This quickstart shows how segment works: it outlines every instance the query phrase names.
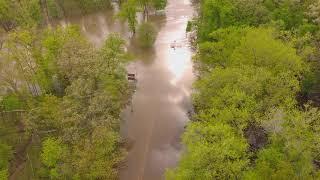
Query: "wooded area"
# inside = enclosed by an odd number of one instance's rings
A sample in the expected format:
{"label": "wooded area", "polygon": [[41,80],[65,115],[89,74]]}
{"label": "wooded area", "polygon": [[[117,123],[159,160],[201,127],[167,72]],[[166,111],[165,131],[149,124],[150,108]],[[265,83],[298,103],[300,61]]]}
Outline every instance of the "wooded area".
{"label": "wooded area", "polygon": [[[126,42],[117,34],[110,34],[101,48],[94,47],[82,34],[79,27],[73,25],[65,27],[51,26],[52,21],[66,17],[82,15],[99,10],[112,11],[112,2],[108,0],[89,1],[85,0],[0,0],[1,49],[0,58],[0,137],[0,179],[5,179],[19,171],[24,162],[32,167],[32,177],[26,174],[26,178],[39,179],[117,179],[119,166],[126,154],[119,134],[120,118],[120,111],[126,104],[131,94],[125,71],[126,64],[132,58],[126,51]],[[115,18],[120,18],[125,21],[129,20],[125,11],[125,3],[132,3],[135,13],[130,20],[136,21],[136,14],[140,11],[146,13],[152,9],[164,8],[167,2],[163,0],[156,0],[152,1],[144,0],[119,1],[121,10]],[[40,150],[33,151],[32,158],[28,156],[31,145],[40,146]],[[152,46],[155,36],[153,32],[151,40],[146,40],[147,46]],[[17,117],[16,112],[22,113]]]}
{"label": "wooded area", "polygon": [[[194,57],[194,63],[198,77],[194,85],[193,102],[195,112],[182,137],[185,148],[177,167],[166,171],[166,179],[276,179],[320,179],[320,173],[320,63],[320,0],[200,0],[198,16],[187,24],[187,32],[197,32],[197,38],[193,45],[197,51]],[[132,58],[126,50],[126,41],[118,34],[109,34],[102,47],[96,47],[83,36],[79,27],[74,25],[63,27],[52,25],[55,20],[92,13],[100,10],[112,11],[115,3],[110,0],[0,0],[0,24],[1,30],[0,49],[0,179],[7,179],[16,173],[23,164],[30,166],[32,179],[117,179],[119,167],[127,153],[124,148],[123,141],[119,134],[120,128],[120,113],[132,94],[126,75],[125,67]],[[166,7],[167,0],[121,0],[116,3],[119,8],[114,17],[128,24],[129,30],[142,48],[151,48],[156,39],[157,30],[148,20],[151,13]],[[142,13],[143,23],[138,24],[137,13]]]}
{"label": "wooded area", "polygon": [[319,29],[320,5],[318,0],[281,0],[201,0],[199,17],[190,23],[198,33],[198,51],[194,60],[200,77],[195,84],[195,92],[193,96],[196,113],[183,136],[183,142],[186,148],[178,167],[167,172],[167,179],[319,179],[320,156],[319,135],[320,112],[317,108],[319,104],[319,63],[320,33]]}

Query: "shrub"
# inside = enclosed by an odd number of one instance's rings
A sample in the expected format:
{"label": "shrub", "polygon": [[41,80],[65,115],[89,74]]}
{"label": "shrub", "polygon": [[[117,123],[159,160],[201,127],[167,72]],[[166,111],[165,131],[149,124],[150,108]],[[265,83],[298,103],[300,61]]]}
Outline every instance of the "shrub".
{"label": "shrub", "polygon": [[19,98],[15,95],[8,95],[2,98],[4,99],[1,101],[0,102],[0,106],[2,106],[5,111],[10,111],[20,109],[23,107],[22,103]]}
{"label": "shrub", "polygon": [[156,39],[156,35],[157,35],[155,27],[150,23],[144,23],[140,25],[137,32],[138,33],[137,36],[138,41],[141,47],[145,48],[149,48],[152,47]]}

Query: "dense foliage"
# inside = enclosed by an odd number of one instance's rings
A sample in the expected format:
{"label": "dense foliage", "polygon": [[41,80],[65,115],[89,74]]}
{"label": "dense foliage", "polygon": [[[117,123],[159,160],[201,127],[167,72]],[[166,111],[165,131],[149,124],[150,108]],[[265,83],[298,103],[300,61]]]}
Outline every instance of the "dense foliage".
{"label": "dense foliage", "polygon": [[94,12],[97,10],[101,10],[111,8],[112,5],[111,0],[92,0],[90,1],[86,0],[42,0],[43,2],[43,6],[47,7],[48,14],[50,18],[60,18],[64,16],[69,16],[80,15]]}
{"label": "dense foliage", "polygon": [[13,0],[1,0],[0,3],[0,22],[1,26],[4,30],[8,31],[16,27],[17,26],[29,26],[27,27],[33,26],[40,23],[42,21],[41,10],[40,4],[38,0],[23,0],[19,1]]}
{"label": "dense foliage", "polygon": [[152,47],[152,46],[155,42],[157,34],[156,30],[153,24],[149,23],[142,23],[139,27],[137,33],[137,39],[141,47],[146,48]]}
{"label": "dense foliage", "polygon": [[96,0],[92,1],[82,0],[0,0],[0,24],[2,28],[6,31],[10,31],[18,26],[27,27],[32,27],[36,25],[41,25],[45,23],[51,23],[45,21],[50,21],[59,18],[76,15],[80,15],[92,12],[96,10],[110,8],[111,6],[111,0]]}
{"label": "dense foliage", "polygon": [[[137,12],[143,12],[143,18],[144,22],[147,22],[149,16],[149,12],[152,10],[161,10],[165,8],[168,1],[164,0],[127,0],[121,4],[121,9],[119,13],[118,12],[118,17],[122,20],[128,22],[130,30],[134,34],[136,33],[137,19]],[[146,29],[148,25],[144,25],[143,27],[145,27],[142,29]]]}
{"label": "dense foliage", "polygon": [[[193,97],[196,113],[183,136],[183,141],[186,147],[178,167],[168,171],[166,175],[167,179],[319,179],[319,135],[320,111],[314,106],[318,105],[316,93],[320,90],[317,84],[319,80],[319,38],[319,1],[294,1],[290,0],[278,1],[269,0],[265,1],[255,0],[201,0],[200,16],[192,24],[197,25],[198,37],[198,52],[195,58],[199,78],[194,86],[195,90]],[[305,103],[309,100],[314,102]]]}
{"label": "dense foliage", "polygon": [[[11,32],[3,45],[6,50],[1,55],[1,63],[2,67],[10,67],[10,69],[1,69],[7,72],[1,87],[5,89],[10,94],[2,99],[4,110],[24,109],[28,112],[25,126],[30,134],[37,134],[43,141],[41,156],[41,161],[43,165],[38,173],[38,177],[57,179],[78,179],[82,177],[89,179],[114,179],[117,175],[116,167],[124,155],[120,147],[119,127],[120,117],[120,111],[129,93],[124,68],[128,58],[124,48],[125,42],[116,34],[110,35],[101,49],[96,49],[83,38],[78,28],[73,26],[63,29],[47,30],[39,34],[37,30],[24,30]],[[1,144],[1,153],[7,153],[9,147]],[[1,168],[8,167],[5,163]]]}
{"label": "dense foliage", "polygon": [[11,153],[10,148],[7,144],[3,143],[0,142],[0,157],[3,157],[1,158],[0,167],[0,179],[6,179],[8,176],[8,168],[9,158],[11,157]]}
{"label": "dense foliage", "polygon": [[[73,25],[64,27],[55,26],[54,20],[67,17],[82,15],[119,6],[121,11],[116,16],[127,22],[131,31],[135,32],[138,24],[137,13],[143,12],[146,22],[150,11],[154,11],[165,8],[167,0],[136,0],[118,1],[118,5],[109,0],[0,0],[0,24],[2,31],[0,43],[0,173],[0,179],[6,179],[17,171],[17,167],[30,166],[33,172],[17,172],[27,176],[21,178],[34,179],[116,179],[118,175],[118,167],[125,154],[121,146],[121,139],[119,135],[120,125],[120,112],[130,96],[131,91],[128,85],[125,68],[126,64],[130,58],[126,51],[126,42],[117,34],[109,34],[102,47],[98,48],[89,43],[82,35],[79,27]],[[142,42],[143,46],[152,46],[155,40],[156,30],[147,22],[139,26],[137,39]],[[33,150],[33,145],[41,148]]]}

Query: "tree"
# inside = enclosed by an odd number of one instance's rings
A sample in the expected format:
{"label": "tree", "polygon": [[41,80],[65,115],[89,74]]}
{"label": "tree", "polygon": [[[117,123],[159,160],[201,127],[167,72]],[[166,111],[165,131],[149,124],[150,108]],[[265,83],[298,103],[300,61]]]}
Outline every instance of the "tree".
{"label": "tree", "polygon": [[234,8],[234,6],[231,1],[221,0],[206,0],[201,3],[201,11],[200,18],[198,24],[199,28],[198,31],[198,35],[200,40],[204,40],[207,39],[207,35],[213,31],[214,30],[218,30],[216,29],[226,27],[233,24],[234,18],[232,12]]}
{"label": "tree", "polygon": [[[46,90],[45,85],[40,83],[41,79],[37,79],[37,74],[41,71],[37,63],[35,47],[34,45],[36,41],[36,37],[34,35],[32,31],[24,30],[20,30],[22,31],[18,31],[10,33],[8,40],[4,43],[4,47],[8,50],[2,54],[4,59],[6,59],[6,64],[10,65],[12,69],[13,73],[18,72],[18,77],[14,77],[9,82],[13,83],[21,78],[22,82],[18,82],[24,85],[22,89],[26,89],[33,95],[37,95],[41,94],[41,89],[43,86],[42,90]],[[14,83],[11,87],[14,89]],[[37,80],[40,80],[38,84]],[[39,85],[44,85],[39,87]],[[19,89],[15,89],[17,91]],[[11,74],[14,75],[16,74]]]}
{"label": "tree", "polygon": [[128,22],[129,26],[130,29],[133,34],[135,34],[136,30],[137,21],[136,17],[137,9],[137,4],[136,0],[128,0],[121,5],[121,9],[119,13],[118,12],[118,16],[121,20],[126,21]]}
{"label": "tree", "polygon": [[4,111],[22,110],[20,109],[22,109],[24,105],[21,101],[17,95],[13,94],[7,94],[9,95],[4,96],[0,102],[1,106],[2,106]]}
{"label": "tree", "polygon": [[16,11],[13,11],[13,7],[14,5],[13,1],[7,0],[1,0],[0,3],[0,19],[1,25],[4,30],[8,32],[9,31],[15,27],[13,26],[16,26]]}
{"label": "tree", "polygon": [[63,7],[60,7],[56,0],[46,0],[42,2],[42,6],[45,6],[46,10],[45,15],[46,15],[48,19],[47,21],[50,21],[50,19],[58,19],[63,17],[64,16]]}
{"label": "tree", "polygon": [[40,157],[41,155],[41,162],[44,164],[48,171],[48,177],[50,177],[50,179],[57,179],[61,178],[61,172],[59,165],[62,162],[65,155],[64,156],[66,150],[64,146],[61,142],[60,140],[52,138],[47,138],[43,143],[42,151]]}
{"label": "tree", "polygon": [[0,179],[7,179],[8,177],[8,171],[9,161],[12,155],[11,148],[11,147],[4,143],[0,142]]}
{"label": "tree", "polygon": [[183,141],[187,148],[186,154],[183,155],[178,166],[175,170],[167,172],[166,177],[168,180],[179,179],[237,179],[241,177],[243,171],[247,165],[248,161],[246,153],[248,145],[243,138],[238,136],[233,132],[231,127],[222,123],[192,123],[187,129],[183,137]]}
{"label": "tree", "polygon": [[111,0],[97,0],[93,1],[81,0],[77,0],[79,1],[75,1],[80,5],[78,6],[82,9],[83,13],[88,13],[92,12],[96,10],[110,8],[111,6]]}
{"label": "tree", "polygon": [[121,37],[120,35],[116,34],[112,34],[107,37],[107,38],[103,46],[100,51],[100,54],[102,58],[100,64],[99,62],[99,67],[103,69],[100,70],[110,72],[108,73],[115,72],[121,70],[121,68],[127,61],[128,63],[129,57],[127,53],[126,53],[124,48],[125,46],[125,42]]}
{"label": "tree", "polygon": [[215,67],[222,67],[224,68],[230,65],[230,58],[235,48],[239,46],[241,38],[247,34],[248,28],[230,27],[226,28],[222,28],[212,32],[208,37],[211,40],[199,44],[199,51],[197,55],[196,59],[202,63],[201,67],[209,69]]}
{"label": "tree", "polygon": [[34,106],[36,107],[31,108],[27,117],[27,128],[29,128],[31,132],[37,133],[43,131],[58,131],[62,129],[63,128],[61,111],[60,106],[60,100],[56,97],[51,95],[46,95]]}
{"label": "tree", "polygon": [[316,2],[312,4],[309,6],[309,10],[307,11],[307,15],[311,18],[314,23],[319,24],[320,24],[320,2],[318,1],[316,1]]}
{"label": "tree", "polygon": [[123,155],[123,151],[119,147],[119,134],[103,126],[99,127],[97,126],[94,130],[91,138],[87,138],[85,139],[75,147],[74,152],[75,159],[74,164],[76,167],[74,177],[89,179],[116,179],[118,176],[117,170],[115,168],[122,159]]}
{"label": "tree", "polygon": [[264,24],[270,21],[271,17],[270,16],[270,12],[268,9],[261,0],[236,0],[232,2],[235,4],[234,12],[234,16],[236,20],[235,24],[244,25],[259,26],[260,24]]}
{"label": "tree", "polygon": [[281,2],[275,6],[278,6],[272,12],[273,19],[282,21],[284,24],[284,28],[286,29],[290,29],[298,27],[303,23],[304,14],[303,10],[303,6],[300,5],[300,2],[296,1],[284,0],[286,1]]}
{"label": "tree", "polygon": [[153,3],[153,7],[157,10],[160,10],[165,8],[167,4],[167,0],[153,0],[152,5]]}
{"label": "tree", "polygon": [[273,31],[270,29],[254,29],[256,30],[249,31],[246,36],[242,39],[241,44],[234,52],[231,59],[236,64],[254,65],[258,67],[265,67],[272,70],[275,73],[280,73],[289,72],[294,75],[298,75],[301,73],[303,64],[300,57],[296,55],[296,50],[289,44],[285,44],[280,41],[275,39],[272,34]]}
{"label": "tree", "polygon": [[149,13],[149,7],[151,6],[151,2],[153,1],[150,0],[136,0],[139,6],[142,7],[143,11],[142,9],[143,13],[143,16],[145,23],[148,19]]}
{"label": "tree", "polygon": [[149,23],[144,23],[140,25],[138,29],[137,39],[140,46],[144,48],[148,48],[152,47],[156,39],[157,33],[155,28],[153,24]]}
{"label": "tree", "polygon": [[38,0],[19,0],[21,1],[13,0],[1,0],[0,3],[0,23],[3,29],[8,32],[17,26],[28,27],[33,27],[38,25],[41,24],[42,18],[40,5]]}
{"label": "tree", "polygon": [[[319,132],[318,128],[319,126],[319,111],[314,108],[306,107],[306,112],[301,112],[294,110],[288,112],[284,112],[280,110],[271,113],[270,118],[265,119],[264,125],[270,133],[271,137],[270,139],[271,143],[264,149],[259,152],[256,164],[252,169],[246,172],[245,179],[285,179],[289,178],[293,179],[298,178],[315,179],[319,178],[318,170],[315,168],[314,163],[319,157],[319,138],[318,140]],[[279,122],[276,130],[270,127],[274,127],[272,124],[276,118]]]}

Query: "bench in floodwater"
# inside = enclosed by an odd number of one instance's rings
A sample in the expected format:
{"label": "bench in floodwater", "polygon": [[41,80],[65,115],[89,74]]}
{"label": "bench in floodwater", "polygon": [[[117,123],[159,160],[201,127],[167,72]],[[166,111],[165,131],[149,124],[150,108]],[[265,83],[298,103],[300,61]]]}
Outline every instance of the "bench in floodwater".
{"label": "bench in floodwater", "polygon": [[137,79],[136,80],[136,75],[132,73],[128,73],[127,76],[128,80],[136,81]]}

